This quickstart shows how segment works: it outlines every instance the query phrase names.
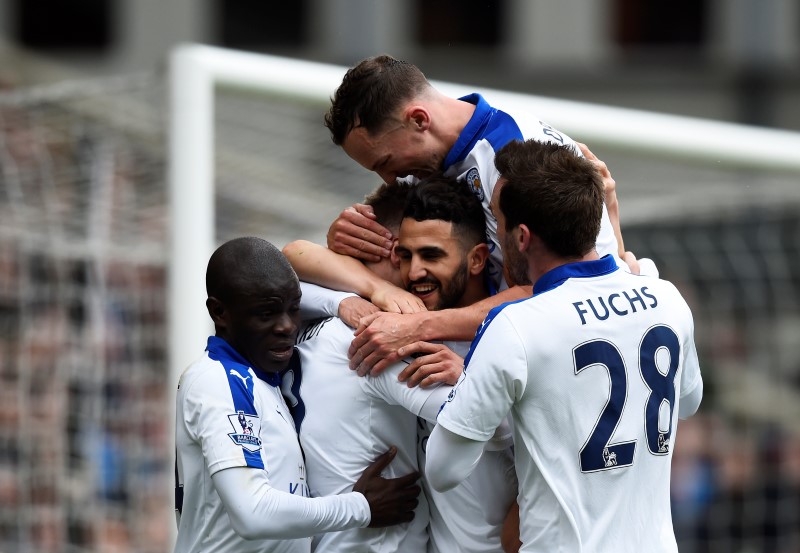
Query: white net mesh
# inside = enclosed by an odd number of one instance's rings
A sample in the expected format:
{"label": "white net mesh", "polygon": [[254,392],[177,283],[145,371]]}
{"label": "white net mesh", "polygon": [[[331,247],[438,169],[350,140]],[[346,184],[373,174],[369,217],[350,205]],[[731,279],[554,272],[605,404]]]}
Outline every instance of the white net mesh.
{"label": "white net mesh", "polygon": [[105,551],[124,543],[140,551],[164,551],[168,534],[161,506],[171,498],[166,436],[172,428],[164,416],[168,398],[164,383],[165,192],[162,115],[159,111],[163,95],[159,82],[149,76],[125,79],[71,84],[5,94],[0,99],[0,334],[0,444],[0,549],[4,551]]}
{"label": "white net mesh", "polygon": [[[11,92],[0,96],[0,515],[0,551],[167,551],[171,525],[173,460],[167,446],[172,424],[167,414],[175,392],[167,387],[165,308],[166,258],[165,89],[159,76],[138,76]],[[754,551],[785,553],[800,551],[800,349],[800,262],[798,257],[800,198],[797,175],[773,174],[653,159],[589,144],[608,163],[618,183],[627,248],[655,260],[665,278],[675,281],[692,305],[707,394],[699,416],[681,423],[674,462],[674,517],[682,553]],[[280,246],[297,237],[323,242],[326,228],[343,207],[361,199],[378,181],[350,160],[331,141],[321,122],[327,99],[314,103],[288,98],[268,98],[252,91],[219,88],[215,105],[216,242],[242,235],[262,236]]]}

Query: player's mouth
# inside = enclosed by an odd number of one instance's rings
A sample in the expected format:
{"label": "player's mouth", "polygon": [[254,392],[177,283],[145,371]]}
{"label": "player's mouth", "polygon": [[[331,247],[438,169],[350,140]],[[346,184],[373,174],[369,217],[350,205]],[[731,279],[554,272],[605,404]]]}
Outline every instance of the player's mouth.
{"label": "player's mouth", "polygon": [[439,287],[437,284],[430,282],[420,282],[418,283],[411,283],[408,287],[409,291],[424,301],[438,291]]}
{"label": "player's mouth", "polygon": [[286,362],[290,360],[293,354],[294,350],[293,344],[282,344],[271,348],[267,351],[269,359],[276,362]]}

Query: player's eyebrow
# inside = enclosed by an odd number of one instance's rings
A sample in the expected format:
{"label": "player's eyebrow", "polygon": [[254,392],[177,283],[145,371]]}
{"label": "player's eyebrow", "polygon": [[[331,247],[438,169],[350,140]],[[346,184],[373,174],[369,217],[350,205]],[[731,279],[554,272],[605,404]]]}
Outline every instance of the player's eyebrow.
{"label": "player's eyebrow", "polygon": [[424,246],[417,250],[420,255],[429,256],[447,256],[447,251],[441,247],[433,246]]}

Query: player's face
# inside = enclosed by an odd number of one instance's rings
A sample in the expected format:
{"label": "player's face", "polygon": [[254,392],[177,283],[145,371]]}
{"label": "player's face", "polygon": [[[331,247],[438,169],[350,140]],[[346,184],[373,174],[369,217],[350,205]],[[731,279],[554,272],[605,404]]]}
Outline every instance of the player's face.
{"label": "player's face", "polygon": [[384,182],[393,182],[397,179],[411,175],[419,179],[427,177],[440,169],[444,158],[429,140],[429,133],[414,128],[410,125],[398,123],[387,130],[370,136],[364,128],[356,128],[349,133],[342,146],[344,150],[351,158],[364,167],[378,174]]}
{"label": "player's face", "polygon": [[530,280],[528,276],[528,269],[527,258],[519,252],[511,235],[507,235],[505,228],[505,218],[499,206],[499,200],[500,192],[506,181],[503,177],[500,177],[495,185],[490,203],[490,209],[494,216],[497,222],[497,233],[498,241],[501,246],[503,255],[503,264],[504,278],[509,286],[530,284]]}
{"label": "player's face", "polygon": [[520,285],[527,285],[531,284],[531,280],[528,274],[528,261],[526,256],[519,251],[513,232],[505,233],[502,244],[503,256],[503,264],[504,276],[509,286]]}
{"label": "player's face", "polygon": [[233,347],[256,369],[267,372],[278,372],[287,367],[292,355],[300,321],[300,310],[299,306],[301,293],[297,280],[288,280],[273,285],[266,283],[255,285],[239,294],[225,304],[225,309],[223,318],[224,328],[222,333],[218,332]]}
{"label": "player's face", "polygon": [[465,292],[469,275],[467,257],[458,239],[452,236],[452,223],[438,220],[417,221],[406,217],[401,224],[399,240],[395,250],[400,262],[400,269],[406,289],[420,298],[429,310],[435,310],[458,306]]}

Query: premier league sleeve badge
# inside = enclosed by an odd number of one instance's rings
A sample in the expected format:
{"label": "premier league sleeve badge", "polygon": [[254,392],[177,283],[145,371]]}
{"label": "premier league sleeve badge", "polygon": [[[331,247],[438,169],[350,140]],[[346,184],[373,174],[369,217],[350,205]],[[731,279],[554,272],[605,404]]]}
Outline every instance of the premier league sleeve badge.
{"label": "premier league sleeve badge", "polygon": [[261,450],[260,429],[260,421],[259,417],[255,415],[247,414],[240,410],[235,414],[228,415],[229,421],[234,430],[233,433],[228,434],[233,442],[249,452],[255,452]]}

